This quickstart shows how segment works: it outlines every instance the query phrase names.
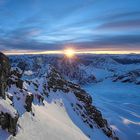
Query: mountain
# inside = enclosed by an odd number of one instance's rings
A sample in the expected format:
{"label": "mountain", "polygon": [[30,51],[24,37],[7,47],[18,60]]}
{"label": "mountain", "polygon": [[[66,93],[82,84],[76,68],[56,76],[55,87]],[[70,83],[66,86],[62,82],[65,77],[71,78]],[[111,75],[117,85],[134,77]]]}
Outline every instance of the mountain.
{"label": "mountain", "polygon": [[[1,127],[0,132],[1,133],[0,138],[2,140],[10,139],[13,140],[32,140],[34,139],[45,140],[46,138],[54,140],[66,139],[68,140],[75,139],[75,140],[79,139],[83,140],[88,139],[94,139],[98,140],[102,139],[107,140],[107,139],[118,140],[118,138],[115,133],[109,125],[106,119],[103,118],[102,114],[94,105],[92,97],[84,90],[78,85],[68,80],[72,76],[61,74],[54,65],[49,64],[43,62],[47,60],[43,56],[39,57],[34,56],[26,57],[21,57],[21,59],[16,58],[12,59],[12,66],[10,70],[10,64],[8,58],[2,54],[1,61],[0,61],[2,66],[0,69],[1,73],[0,80],[5,79],[1,86],[1,91],[3,91],[0,95],[0,123]],[[68,66],[72,68],[72,65]],[[79,75],[79,70],[77,71]]]}
{"label": "mountain", "polygon": [[[6,102],[2,103],[4,109],[5,103],[8,104],[7,112],[13,112],[15,120],[18,124],[14,127],[16,123],[14,123],[12,133],[14,137],[7,132],[1,129],[0,130],[3,140],[10,138],[13,139],[33,139],[39,139],[44,140],[47,136],[51,139],[65,139],[64,133],[68,139],[93,139],[98,140],[103,139],[108,139],[108,136],[113,139],[117,139],[118,136],[120,140],[130,140],[132,139],[139,140],[140,136],[139,120],[140,108],[139,104],[140,96],[139,80],[140,60],[140,55],[132,54],[128,55],[80,55],[76,56],[71,59],[61,55],[31,55],[9,56],[9,60],[3,55],[8,64],[6,70],[1,67],[4,74],[8,70],[7,75],[3,83],[7,84],[7,88],[3,88],[6,93]],[[54,131],[57,133],[54,135]],[[10,63],[11,65],[11,71],[10,68]]]}
{"label": "mountain", "polygon": [[59,57],[61,56],[56,57],[52,56],[53,57],[49,57],[45,55],[40,55],[36,56],[27,56],[17,57],[10,57],[11,62],[13,66],[17,66],[21,68],[21,69],[26,71],[25,74],[31,72],[32,70],[32,75],[39,76],[40,74],[40,76],[44,74],[48,66],[48,64],[50,64],[56,68],[62,76],[69,80],[79,84],[83,84],[91,82],[96,82],[96,78],[95,76],[88,73],[84,70],[82,68],[82,64],[81,60],[77,57],[76,57],[71,60],[65,57]]}
{"label": "mountain", "polygon": [[119,81],[125,83],[133,83],[139,85],[140,85],[140,69],[135,69],[137,70],[130,71],[124,74],[120,75],[115,75],[113,78],[113,82],[115,82]]}
{"label": "mountain", "polygon": [[29,78],[27,79],[32,78],[31,79],[37,76],[41,76],[46,73],[46,68],[47,70],[49,64],[55,67],[60,74],[66,79],[78,84],[83,85],[91,83],[96,83],[105,80],[106,78],[110,78],[114,76],[119,76],[124,74],[124,75],[132,71],[134,71],[140,69],[140,56],[138,55],[134,55],[130,54],[132,55],[95,55],[89,56],[91,55],[75,56],[74,58],[70,59],[64,56],[65,57],[61,56],[36,55],[29,55],[13,56],[9,56],[11,64],[14,68],[16,66],[20,68],[24,71],[24,77]]}

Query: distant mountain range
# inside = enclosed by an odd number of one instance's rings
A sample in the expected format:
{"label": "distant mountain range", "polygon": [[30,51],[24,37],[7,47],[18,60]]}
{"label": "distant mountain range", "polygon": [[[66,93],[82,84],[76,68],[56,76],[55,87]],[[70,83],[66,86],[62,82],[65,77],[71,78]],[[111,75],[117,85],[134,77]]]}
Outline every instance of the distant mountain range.
{"label": "distant mountain range", "polygon": [[[43,75],[46,71],[47,68],[49,64],[53,66],[57,69],[58,73],[59,71],[63,77],[75,83],[83,85],[84,84],[98,82],[102,81],[104,79],[108,78],[116,77],[116,80],[115,79],[115,78],[112,79],[113,81],[119,81],[119,77],[124,75],[125,78],[129,73],[138,72],[140,68],[140,55],[137,55],[131,54],[129,55],[99,55],[87,56],[89,55],[78,56],[71,59],[66,58],[68,57],[58,56],[38,55],[34,55],[14,56],[10,56],[10,59],[12,66],[16,66],[20,68],[24,71],[24,76],[28,75],[28,77],[32,78],[34,77]],[[131,82],[138,83],[139,83],[139,75],[135,75],[137,80],[131,80]],[[30,77],[29,75],[30,72]],[[129,76],[130,77],[131,73]],[[117,79],[118,76],[118,80]]]}

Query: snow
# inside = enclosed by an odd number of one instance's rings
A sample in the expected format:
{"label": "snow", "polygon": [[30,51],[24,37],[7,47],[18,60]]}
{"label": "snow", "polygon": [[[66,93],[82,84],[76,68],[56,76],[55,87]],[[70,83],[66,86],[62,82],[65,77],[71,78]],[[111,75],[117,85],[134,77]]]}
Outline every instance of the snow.
{"label": "snow", "polygon": [[14,96],[11,94],[12,93],[7,92],[6,91],[6,95],[10,97]]}
{"label": "snow", "polygon": [[50,140],[78,140],[87,140],[89,139],[72,121],[69,117],[65,109],[58,105],[53,102],[51,104],[46,102],[45,101],[45,106],[41,106],[35,105],[33,107],[34,113],[35,111],[35,116],[33,116],[29,113],[24,113],[22,117],[19,120],[19,124],[21,127],[19,130],[19,132],[15,138],[13,139],[16,140],[35,140],[33,139],[41,140],[45,140],[46,138]]}
{"label": "snow", "polygon": [[[50,140],[95,140],[93,139],[100,140],[109,140],[102,131],[95,127],[94,129],[90,129],[86,124],[84,124],[80,117],[74,112],[71,106],[71,103],[75,103],[76,101],[75,95],[71,93],[67,94],[63,94],[65,93],[59,91],[55,92],[51,92],[48,99],[47,97],[44,102],[44,106],[39,104],[33,104],[32,111],[35,115],[34,117],[31,113],[23,112],[20,101],[20,102],[14,98],[14,104],[20,115],[18,122],[18,132],[16,136],[17,137],[14,137],[5,132],[0,129],[0,131],[2,134],[2,140],[32,140],[36,139],[41,140],[45,140],[46,138]],[[13,86],[12,89],[20,94],[18,90]],[[33,94],[30,92],[26,92],[31,94]],[[9,91],[12,93],[12,90]]]}
{"label": "snow", "polygon": [[0,129],[0,140],[10,140],[10,136],[11,137],[9,133],[7,131]]}
{"label": "snow", "polygon": [[13,118],[16,117],[17,113],[17,111],[13,108],[14,107],[9,104],[11,104],[10,100],[6,99],[8,100],[0,99],[0,112],[6,113],[10,114]]}
{"label": "snow", "polygon": [[34,73],[30,70],[26,71],[24,71],[24,74],[29,76],[33,74]]}
{"label": "snow", "polygon": [[127,84],[116,82],[118,83],[114,83],[109,80],[105,80],[105,81],[92,85],[85,86],[85,89],[92,95],[94,104],[100,109],[103,114],[103,115],[109,122],[112,127],[113,130],[115,130],[116,134],[119,136],[120,140],[133,140],[131,139],[139,140],[140,138],[140,134],[139,136],[140,130],[140,90],[139,86],[132,84]]}
{"label": "snow", "polygon": [[94,75],[96,77],[97,81],[98,81],[102,80],[111,75],[112,75],[114,74],[106,69],[103,69],[89,66],[84,67],[86,66],[84,66],[82,67],[81,68],[86,71],[89,75]]}
{"label": "snow", "polygon": [[[68,100],[75,102],[75,98],[74,98],[68,94],[65,97],[62,93],[58,92],[56,93],[51,93],[50,97],[44,102],[44,106],[37,105],[33,105],[33,111],[35,114],[35,116],[33,116],[29,113],[24,113],[20,118],[18,122],[20,127],[18,131],[18,133],[16,137],[14,137],[14,140],[32,140],[36,139],[41,140],[45,140],[46,138],[50,140],[95,140],[93,139],[100,140],[109,140],[102,132],[102,131],[97,128],[91,129],[88,128],[76,114],[72,109]],[[90,138],[88,137],[90,134]]]}

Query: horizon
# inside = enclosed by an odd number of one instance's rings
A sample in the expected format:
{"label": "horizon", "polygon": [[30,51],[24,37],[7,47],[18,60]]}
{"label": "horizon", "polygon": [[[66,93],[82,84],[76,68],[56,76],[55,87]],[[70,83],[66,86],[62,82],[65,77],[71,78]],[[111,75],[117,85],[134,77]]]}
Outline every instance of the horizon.
{"label": "horizon", "polygon": [[[73,54],[76,55],[92,55],[96,54],[101,55],[99,54],[112,55],[117,55],[134,54],[138,55],[140,54],[140,50],[139,52],[137,51],[97,51],[89,50],[91,51],[84,50],[80,51],[76,50],[73,50]],[[24,52],[20,51],[22,52],[3,52],[4,54],[9,55],[63,55],[67,54],[65,52],[66,50],[65,49],[63,50],[48,51],[36,52],[28,52],[22,51]]]}

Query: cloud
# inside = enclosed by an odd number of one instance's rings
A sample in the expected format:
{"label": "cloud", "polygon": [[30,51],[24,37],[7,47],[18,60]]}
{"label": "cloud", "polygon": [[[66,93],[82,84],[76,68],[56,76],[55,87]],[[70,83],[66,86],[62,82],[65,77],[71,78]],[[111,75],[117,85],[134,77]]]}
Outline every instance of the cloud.
{"label": "cloud", "polygon": [[101,20],[107,21],[118,20],[128,18],[128,19],[132,19],[136,17],[139,17],[140,15],[140,11],[138,10],[136,11],[129,11],[125,12],[127,11],[121,12],[123,11],[117,11],[117,13],[114,12],[116,11],[109,13],[105,13],[101,15],[96,17],[96,19]]}
{"label": "cloud", "polygon": [[136,35],[138,34],[134,35],[123,35],[109,36],[103,36],[99,37],[98,41],[94,42],[100,44],[114,45],[118,45],[116,46],[121,45],[127,45],[131,44],[136,45],[140,44],[140,38],[139,40],[140,36],[140,35]]}
{"label": "cloud", "polygon": [[67,41],[64,43],[65,42],[57,43],[48,43],[40,42],[36,40],[32,40],[30,39],[26,40],[18,39],[14,38],[0,39],[0,50],[4,50],[2,49],[5,48],[5,50],[11,50],[15,49],[20,50],[30,50],[39,51],[52,50],[56,50],[63,49],[67,44],[72,44],[77,47],[75,48],[82,49],[104,49],[108,48],[117,49],[115,48],[124,49],[139,49],[140,42],[139,37],[140,39],[140,35],[120,35],[116,36],[97,36],[95,40],[93,41],[89,41],[81,39],[81,41],[79,38],[79,42],[73,41],[75,40],[68,41],[70,43],[67,43]]}
{"label": "cloud", "polygon": [[14,30],[7,32],[6,35],[7,36],[11,38],[31,38],[31,37],[39,35],[41,33],[41,29],[32,27],[27,27],[25,28],[18,28]]}
{"label": "cloud", "polygon": [[34,40],[28,40],[24,41],[16,39],[0,39],[0,50],[2,51],[4,47],[5,49],[6,50],[10,50],[8,51],[13,50],[27,50],[25,51],[32,50],[38,51],[49,50],[54,50],[60,48],[58,49],[62,48],[57,46],[59,46],[59,44],[53,44],[38,42]]}
{"label": "cloud", "polygon": [[137,20],[132,20],[118,21],[105,23],[101,25],[98,27],[97,28],[97,29],[106,30],[115,30],[118,29],[116,30],[120,29],[118,30],[127,29],[127,30],[134,29],[140,29],[140,19],[135,19]]}

